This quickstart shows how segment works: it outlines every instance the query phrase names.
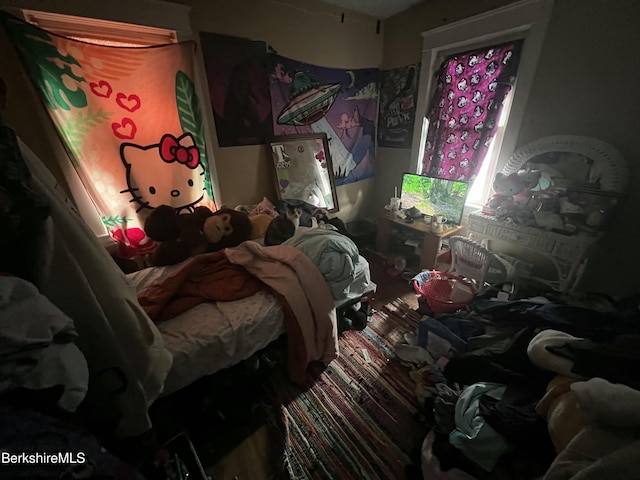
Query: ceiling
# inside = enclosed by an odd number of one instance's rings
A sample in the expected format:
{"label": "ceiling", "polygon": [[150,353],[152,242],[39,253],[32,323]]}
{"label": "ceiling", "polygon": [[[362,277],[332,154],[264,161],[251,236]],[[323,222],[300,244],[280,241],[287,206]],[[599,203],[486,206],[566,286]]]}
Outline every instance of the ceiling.
{"label": "ceiling", "polygon": [[351,10],[366,14],[379,19],[384,19],[394,15],[407,9],[416,4],[421,3],[422,0],[323,0],[327,3],[333,4]]}

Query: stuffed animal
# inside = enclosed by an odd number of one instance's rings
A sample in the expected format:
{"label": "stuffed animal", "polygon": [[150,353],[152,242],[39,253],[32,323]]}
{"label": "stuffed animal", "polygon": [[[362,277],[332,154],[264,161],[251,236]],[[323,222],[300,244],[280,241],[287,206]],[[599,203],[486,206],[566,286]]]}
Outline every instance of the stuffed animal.
{"label": "stuffed animal", "polygon": [[508,175],[498,172],[495,177],[492,187],[495,194],[488,200],[482,212],[502,217],[510,214],[527,201],[529,196],[527,192],[533,187],[537,185],[540,179],[540,172],[535,172],[522,171]]}
{"label": "stuffed animal", "polygon": [[245,213],[225,208],[212,212],[208,207],[197,207],[193,213],[179,214],[171,206],[163,205],[154,209],[145,220],[144,229],[146,234],[160,244],[151,255],[149,262],[153,266],[169,265],[181,262],[191,256],[235,246],[250,238],[251,232],[251,223]]}

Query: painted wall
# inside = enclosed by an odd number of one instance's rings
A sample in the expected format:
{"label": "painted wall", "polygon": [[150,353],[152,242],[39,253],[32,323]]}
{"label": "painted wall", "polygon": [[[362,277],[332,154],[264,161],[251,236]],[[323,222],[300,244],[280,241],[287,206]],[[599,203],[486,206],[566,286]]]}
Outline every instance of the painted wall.
{"label": "painted wall", "polygon": [[[640,229],[635,225],[640,205],[640,189],[636,187],[640,181],[640,117],[638,113],[640,102],[640,90],[634,88],[640,76],[640,28],[640,11],[635,0],[556,0],[554,9],[517,144],[522,145],[542,136],[568,134],[596,137],[617,147],[629,162],[631,187],[626,198],[617,211],[608,234],[593,255],[585,275],[582,287],[586,290],[600,291],[615,295],[625,295],[638,291],[636,276],[640,260]],[[420,39],[411,33],[441,25],[445,16],[448,22],[460,18],[460,2],[456,2],[455,10],[444,1],[436,1],[396,16],[385,23],[384,66],[393,66],[420,61]],[[409,151],[393,152],[380,148],[379,159],[391,176],[408,167]],[[466,2],[465,13],[474,14],[508,2]],[[392,186],[384,185],[384,178],[378,175],[376,189],[385,192],[392,191]],[[416,20],[420,14],[423,22]]]}
{"label": "painted wall", "polygon": [[[383,34],[376,34],[376,19],[345,10],[344,24],[340,22],[343,9],[327,4],[297,0],[240,0],[217,2],[206,0],[186,0],[174,2],[191,7],[192,32],[206,31],[265,41],[281,55],[326,67],[347,68],[379,67],[382,62]],[[266,146],[218,147],[214,128],[212,138],[220,192],[218,200],[228,205],[257,203],[264,195],[274,200],[276,196],[271,170],[271,156]],[[52,129],[39,119],[40,115],[36,101],[29,97],[29,90],[16,62],[15,55],[4,37],[0,37],[0,55],[3,65],[2,70],[12,92],[9,120],[40,156],[50,155],[52,147],[44,131]],[[347,222],[361,215],[371,203],[370,198],[373,194],[374,178],[338,188],[339,216]],[[99,2],[84,2],[77,0],[0,0],[0,4],[20,6],[40,1],[46,9],[59,12],[113,19],[106,16]],[[138,0],[127,3],[136,12],[147,12],[150,17],[154,5],[147,0]],[[171,18],[155,19],[154,23],[171,27]],[[59,169],[54,162],[49,162],[56,174],[61,177]],[[213,127],[213,121],[211,111],[207,108],[207,114]],[[59,144],[53,147],[58,154],[62,152]],[[6,58],[10,67],[4,68]],[[50,130],[49,137],[55,137]]]}

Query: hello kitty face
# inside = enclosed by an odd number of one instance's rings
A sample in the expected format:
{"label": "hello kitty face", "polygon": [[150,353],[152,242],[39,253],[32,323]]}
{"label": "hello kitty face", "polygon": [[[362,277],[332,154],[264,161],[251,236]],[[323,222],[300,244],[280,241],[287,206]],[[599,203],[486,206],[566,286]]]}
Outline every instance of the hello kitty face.
{"label": "hello kitty face", "polygon": [[479,84],[481,79],[481,75],[477,72],[475,72],[471,75],[470,80],[470,84],[475,86],[475,85]]}
{"label": "hello kitty face", "polygon": [[476,103],[481,100],[482,100],[483,96],[483,94],[479,91],[475,91],[472,98],[472,102]]}
{"label": "hello kitty face", "polygon": [[451,167],[450,165],[449,172],[448,170],[449,175],[454,175],[456,170],[456,168],[453,164]]}
{"label": "hello kitty face", "polygon": [[469,160],[466,158],[460,162],[460,167],[466,169],[469,165]]}
{"label": "hello kitty face", "polygon": [[481,121],[480,121],[474,126],[474,130],[476,133],[480,133],[484,126],[484,123]]}
{"label": "hello kitty face", "polygon": [[449,84],[452,83],[452,77],[451,75],[447,73],[445,76],[445,83]]}
{"label": "hello kitty face", "polygon": [[476,106],[473,112],[473,117],[477,117],[476,118],[481,116],[483,112],[484,111],[482,107],[478,105],[479,106]]}
{"label": "hello kitty face", "polygon": [[493,92],[496,90],[497,84],[497,79],[496,81],[495,79],[491,81],[488,86],[489,91]]}
{"label": "hello kitty face", "polygon": [[464,72],[465,68],[463,64],[462,63],[458,63],[456,66],[455,71],[457,75],[461,75]]}
{"label": "hello kitty face", "polygon": [[[465,154],[469,151],[469,147],[466,143],[462,145],[461,151],[464,155]],[[468,132],[466,132],[467,134],[467,139],[468,137]]]}
{"label": "hello kitty face", "polygon": [[469,67],[472,67],[479,63],[479,57],[476,55],[471,55],[469,60],[468,63]]}
{"label": "hello kitty face", "polygon": [[485,55],[485,59],[489,59],[493,57],[495,53],[495,50],[492,48],[488,50]]}
{"label": "hello kitty face", "polygon": [[457,152],[455,150],[451,150],[448,154],[447,157],[448,159],[453,160],[457,157]]}
{"label": "hello kitty face", "polygon": [[456,124],[456,120],[453,116],[449,121],[448,123],[448,127],[451,128],[455,128]]}
{"label": "hello kitty face", "polygon": [[457,85],[458,90],[463,91],[467,90],[467,82],[466,78],[464,78],[460,80]]}
{"label": "hello kitty face", "polygon": [[457,107],[458,106],[459,108],[463,108],[468,105],[469,101],[466,97],[463,96],[458,99]]}
{"label": "hello kitty face", "polygon": [[449,90],[447,96],[447,98],[450,102],[455,96],[455,94],[453,90]]}
{"label": "hello kitty face", "polygon": [[453,143],[457,142],[458,139],[455,134],[450,134],[446,140],[446,143],[450,144]]}
{"label": "hello kitty face", "polygon": [[200,154],[191,135],[185,134],[177,138],[169,134],[165,134],[159,143],[146,146],[142,146],[130,143],[123,143],[120,148],[121,159],[126,168],[126,177],[128,188],[119,193],[130,193],[132,197],[131,202],[138,202],[137,212],[146,209],[152,209],[162,205],[168,205],[178,210],[192,210],[194,205],[200,202],[204,197],[204,168],[200,161]]}
{"label": "hello kitty face", "polygon": [[[469,120],[468,115],[465,113],[460,116],[459,121],[460,125],[467,125]],[[468,101],[467,102],[468,104]]]}
{"label": "hello kitty face", "polygon": [[497,66],[495,62],[490,62],[488,65],[486,70],[487,74],[492,75],[494,74],[497,69]]}

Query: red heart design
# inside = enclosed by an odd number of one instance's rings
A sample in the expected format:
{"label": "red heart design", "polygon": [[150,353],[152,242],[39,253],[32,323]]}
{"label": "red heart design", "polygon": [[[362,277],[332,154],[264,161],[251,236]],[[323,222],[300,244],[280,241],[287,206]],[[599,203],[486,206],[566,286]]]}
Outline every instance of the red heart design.
{"label": "red heart design", "polygon": [[132,94],[128,96],[121,92],[116,95],[116,103],[122,108],[130,112],[133,112],[141,107],[141,101],[138,95]]}
{"label": "red heart design", "polygon": [[97,83],[93,82],[90,83],[90,88],[93,94],[97,96],[105,98],[109,98],[112,92],[112,86],[106,81],[102,80]]}
{"label": "red heart design", "polygon": [[134,122],[129,118],[126,117],[122,119],[121,123],[114,122],[111,125],[113,133],[117,138],[122,139],[127,139],[129,140],[134,138],[137,131],[137,128]]}

